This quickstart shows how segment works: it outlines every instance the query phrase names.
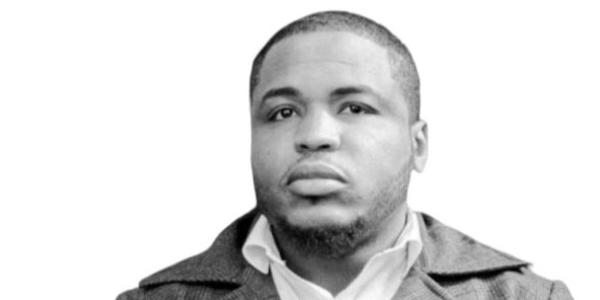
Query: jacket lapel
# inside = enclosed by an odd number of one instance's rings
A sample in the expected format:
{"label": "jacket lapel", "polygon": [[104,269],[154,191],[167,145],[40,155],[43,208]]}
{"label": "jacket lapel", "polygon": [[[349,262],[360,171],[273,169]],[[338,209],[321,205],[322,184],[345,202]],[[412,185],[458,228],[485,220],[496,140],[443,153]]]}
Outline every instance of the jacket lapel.
{"label": "jacket lapel", "polygon": [[503,270],[520,268],[529,264],[512,256],[489,247],[476,241],[472,238],[456,230],[445,225],[428,215],[423,213],[419,213],[419,224],[421,236],[423,244],[423,250],[416,264],[426,273],[435,277],[452,276],[472,275],[480,273],[486,273]]}
{"label": "jacket lapel", "polygon": [[453,295],[440,283],[448,279],[455,279],[462,276],[476,276],[509,269],[517,269],[529,264],[509,255],[493,249],[480,243],[458,231],[445,225],[426,214],[419,213],[419,227],[423,245],[423,249],[415,264],[407,275],[397,293],[393,299],[409,299],[413,300],[422,299],[443,299],[448,300],[460,298],[465,299],[469,294]]}
{"label": "jacket lapel", "polygon": [[413,267],[404,279],[398,291],[392,298],[394,300],[434,300],[438,299],[443,300],[450,300],[455,299],[446,292],[444,288],[440,286],[419,268],[417,267]]}
{"label": "jacket lapel", "polygon": [[237,289],[230,293],[221,300],[243,300],[250,299],[263,300],[261,299],[270,300],[274,300],[279,299],[277,291],[271,276],[260,273],[259,271],[248,265],[244,270],[242,278],[243,284]]}

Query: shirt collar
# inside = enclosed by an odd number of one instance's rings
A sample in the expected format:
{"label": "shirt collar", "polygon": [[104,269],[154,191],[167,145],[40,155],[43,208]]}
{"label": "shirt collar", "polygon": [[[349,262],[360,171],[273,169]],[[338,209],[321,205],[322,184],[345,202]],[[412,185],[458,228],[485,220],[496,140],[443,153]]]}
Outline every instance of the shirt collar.
{"label": "shirt collar", "polygon": [[261,214],[253,226],[247,239],[242,248],[242,253],[245,259],[254,267],[265,274],[268,273],[269,264],[270,260],[284,264],[281,258],[268,222],[265,216]]}

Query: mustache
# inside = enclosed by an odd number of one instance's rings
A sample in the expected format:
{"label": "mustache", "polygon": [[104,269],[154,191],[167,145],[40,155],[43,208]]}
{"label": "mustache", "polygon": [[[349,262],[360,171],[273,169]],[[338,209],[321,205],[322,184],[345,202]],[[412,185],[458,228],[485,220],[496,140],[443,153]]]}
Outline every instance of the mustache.
{"label": "mustache", "polygon": [[284,183],[288,185],[297,180],[306,179],[332,179],[337,180],[344,183],[348,183],[347,176],[340,169],[333,165],[325,162],[319,161],[314,161],[310,162],[302,162],[295,165],[288,171],[284,177]]}

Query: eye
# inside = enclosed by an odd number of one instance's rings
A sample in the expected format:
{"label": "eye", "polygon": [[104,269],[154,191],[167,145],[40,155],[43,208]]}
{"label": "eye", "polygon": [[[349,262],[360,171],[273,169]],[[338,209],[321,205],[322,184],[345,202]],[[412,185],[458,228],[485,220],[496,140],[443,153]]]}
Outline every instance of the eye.
{"label": "eye", "polygon": [[295,113],[294,109],[287,107],[276,110],[267,118],[271,121],[278,121],[292,117]]}
{"label": "eye", "polygon": [[340,111],[340,113],[359,114],[373,113],[373,109],[366,107],[362,105],[354,104],[351,103],[344,106]]}

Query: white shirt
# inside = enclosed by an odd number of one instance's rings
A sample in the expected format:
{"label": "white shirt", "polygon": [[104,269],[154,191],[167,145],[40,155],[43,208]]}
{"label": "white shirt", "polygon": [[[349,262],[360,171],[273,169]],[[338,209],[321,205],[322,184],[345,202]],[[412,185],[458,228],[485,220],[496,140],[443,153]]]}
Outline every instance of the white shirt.
{"label": "white shirt", "polygon": [[357,277],[343,290],[334,297],[330,292],[316,284],[302,278],[289,269],[281,258],[267,220],[262,214],[253,227],[242,249],[243,256],[251,265],[264,274],[268,274],[270,270],[278,293],[282,300],[301,300],[305,299],[326,300],[356,300],[391,299],[400,286],[404,278],[418,257],[422,249],[422,245],[416,213],[409,211],[406,225],[393,247],[378,253],[371,257]]}

